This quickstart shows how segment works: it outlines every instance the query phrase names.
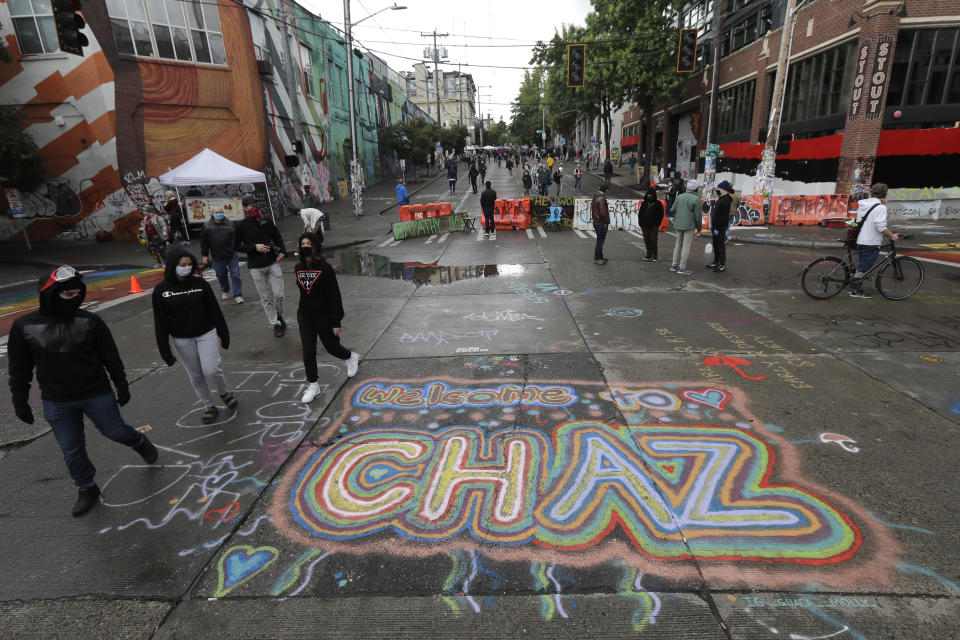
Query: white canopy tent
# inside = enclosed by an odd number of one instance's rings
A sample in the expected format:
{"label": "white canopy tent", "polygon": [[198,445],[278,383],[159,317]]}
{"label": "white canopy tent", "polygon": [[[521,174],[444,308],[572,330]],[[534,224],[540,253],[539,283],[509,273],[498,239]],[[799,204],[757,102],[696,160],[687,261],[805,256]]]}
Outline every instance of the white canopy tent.
{"label": "white canopy tent", "polygon": [[[160,185],[174,186],[177,193],[178,202],[180,199],[179,186],[199,186],[221,184],[266,183],[265,173],[244,167],[228,159],[205,147],[201,152],[177,167],[159,176]],[[272,204],[270,200],[269,189],[266,189],[267,197],[272,212]]]}

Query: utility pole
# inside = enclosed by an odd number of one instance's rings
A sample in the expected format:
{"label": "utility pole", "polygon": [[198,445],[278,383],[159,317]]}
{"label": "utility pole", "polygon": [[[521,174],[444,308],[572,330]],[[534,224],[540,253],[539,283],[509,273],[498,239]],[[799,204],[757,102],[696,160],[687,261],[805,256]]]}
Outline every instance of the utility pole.
{"label": "utility pole", "polygon": [[[718,73],[720,57],[722,26],[722,6],[720,2],[714,2],[715,19],[714,24],[714,46],[711,79],[711,88],[705,146],[709,147],[713,140],[713,133],[716,108]],[[704,195],[709,198],[712,193],[715,180],[716,156],[705,156],[705,183]]]}
{"label": "utility pole", "polygon": [[463,125],[463,97],[462,84],[461,63],[458,63],[457,87],[458,93],[458,124]]}
{"label": "utility pole", "polygon": [[435,28],[432,34],[420,32],[422,37],[428,37],[432,35],[434,44],[433,51],[433,56],[435,67],[434,71],[435,75],[436,106],[437,112],[438,138],[439,140],[439,133],[442,128],[442,124],[440,118],[440,88],[439,65],[439,51],[437,43],[437,38],[450,36],[448,33],[438,34]]}
{"label": "utility pole", "polygon": [[761,161],[757,171],[754,192],[763,194],[765,199],[772,197],[772,186],[775,174],[776,149],[779,137],[779,131],[783,107],[785,86],[789,67],[789,60],[792,50],[794,19],[796,12],[796,0],[788,0],[781,38],[779,57],[776,72],[772,102],[770,111],[765,148],[761,156]]}

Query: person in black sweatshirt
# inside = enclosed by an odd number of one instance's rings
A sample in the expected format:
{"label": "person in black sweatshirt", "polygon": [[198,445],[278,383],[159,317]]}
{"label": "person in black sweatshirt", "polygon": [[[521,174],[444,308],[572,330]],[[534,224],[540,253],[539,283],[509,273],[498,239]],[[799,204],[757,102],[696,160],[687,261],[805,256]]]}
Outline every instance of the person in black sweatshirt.
{"label": "person in black sweatshirt", "polygon": [[224,350],[228,349],[230,341],[229,331],[224,317],[210,285],[200,276],[195,257],[183,248],[176,248],[168,252],[164,280],[154,287],[152,298],[157,343],[161,356],[169,367],[177,362],[171,350],[170,341],[182,361],[199,400],[205,406],[201,420],[206,424],[212,423],[219,414],[210,394],[209,383],[213,384],[228,409],[233,411],[237,406],[237,399],[227,388],[222,369],[217,337]]}
{"label": "person in black sweatshirt", "polygon": [[663,206],[657,197],[656,187],[650,187],[646,192],[643,200],[639,202],[638,213],[638,224],[641,228],[646,250],[646,255],[642,260],[650,262],[658,262],[658,239],[659,227],[662,221],[664,214]]}
{"label": "person in black sweatshirt", "polygon": [[343,347],[340,343],[341,322],[344,316],[342,300],[334,269],[320,256],[321,244],[319,236],[313,233],[303,233],[298,240],[300,259],[295,268],[296,281],[300,295],[297,317],[302,345],[302,352],[306,378],[309,384],[301,399],[304,404],[311,402],[319,393],[316,345],[318,336],[326,351],[331,355],[346,362],[347,377],[356,375],[360,355]]}
{"label": "person in black sweatshirt", "polygon": [[726,253],[725,246],[731,210],[733,187],[729,181],[724,180],[717,185],[716,190],[718,196],[710,220],[715,256],[715,260],[705,268],[713,268],[715,272],[725,271],[725,265]]}
{"label": "person in black sweatshirt", "polygon": [[[94,480],[96,470],[87,453],[84,434],[84,414],[105,437],[134,449],[148,465],[157,461],[158,451],[145,435],[141,434],[123,420],[118,407],[129,403],[130,394],[123,364],[109,328],[99,316],[79,308],[85,298],[86,288],[79,273],[72,267],[64,265],[41,277],[38,283],[39,310],[16,319],[11,328],[8,341],[9,383],[16,415],[23,423],[32,424],[35,419],[28,401],[31,380],[35,368],[40,391],[44,417],[49,423],[62,453],[69,473],[80,492],[72,510],[74,516],[82,515],[94,506],[101,492]],[[116,389],[116,397],[111,388],[110,379]]]}
{"label": "person in black sweatshirt", "polygon": [[240,250],[247,253],[247,264],[269,322],[276,337],[283,337],[286,327],[286,323],[283,317],[284,286],[279,262],[285,257],[286,251],[282,238],[275,224],[263,216],[255,196],[247,194],[242,201],[245,218],[235,224],[237,240]]}

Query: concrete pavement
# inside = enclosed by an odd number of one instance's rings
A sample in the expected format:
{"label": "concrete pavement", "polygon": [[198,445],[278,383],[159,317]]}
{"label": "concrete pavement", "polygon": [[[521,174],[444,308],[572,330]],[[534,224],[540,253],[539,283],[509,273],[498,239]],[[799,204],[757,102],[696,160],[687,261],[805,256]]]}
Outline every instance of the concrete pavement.
{"label": "concrete pavement", "polygon": [[[223,363],[241,408],[205,427],[183,370],[159,364],[148,301],[139,298],[103,310],[129,370],[142,372],[123,415],[162,446],[160,464],[147,468],[134,453],[87,433],[103,494],[101,504],[81,519],[66,514],[75,495],[51,436],[9,447],[0,465],[0,523],[7,553],[0,557],[0,626],[10,638],[47,638],[66,628],[77,637],[197,638],[370,637],[697,638],[949,638],[960,625],[960,562],[955,552],[958,470],[952,455],[960,419],[960,393],[952,373],[960,363],[960,277],[955,268],[930,262],[922,291],[904,303],[839,297],[816,302],[799,291],[798,273],[815,251],[732,243],[726,273],[671,274],[668,261],[641,263],[643,241],[628,232],[610,232],[606,266],[592,265],[593,237],[553,229],[540,232],[501,231],[491,238],[466,233],[385,243],[385,230],[369,244],[329,250],[346,304],[343,343],[364,355],[357,377],[347,380],[341,363],[321,354],[322,395],[308,407],[297,402],[304,386],[295,324],[285,338],[274,339],[250,287],[247,304],[223,306],[234,339]],[[517,184],[501,169],[487,174],[501,195],[513,198]],[[476,213],[479,200],[459,182],[456,204]],[[285,261],[286,315],[291,321],[297,296]],[[444,198],[447,184],[439,181],[416,196],[426,202]],[[661,257],[673,250],[671,234],[660,234]]]}

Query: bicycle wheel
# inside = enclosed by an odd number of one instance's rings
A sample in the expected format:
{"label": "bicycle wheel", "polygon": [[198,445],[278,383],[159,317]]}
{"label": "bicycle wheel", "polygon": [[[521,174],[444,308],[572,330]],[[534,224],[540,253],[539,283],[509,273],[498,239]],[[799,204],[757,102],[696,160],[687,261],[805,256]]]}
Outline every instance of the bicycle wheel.
{"label": "bicycle wheel", "polygon": [[836,296],[850,281],[850,270],[848,265],[838,257],[826,256],[817,259],[809,263],[803,270],[801,274],[801,285],[805,293],[814,299],[826,299]]}
{"label": "bicycle wheel", "polygon": [[924,270],[922,264],[914,258],[907,256],[898,256],[892,261],[882,267],[876,277],[876,285],[879,292],[885,297],[891,300],[902,300],[914,294],[922,285],[924,277]]}

